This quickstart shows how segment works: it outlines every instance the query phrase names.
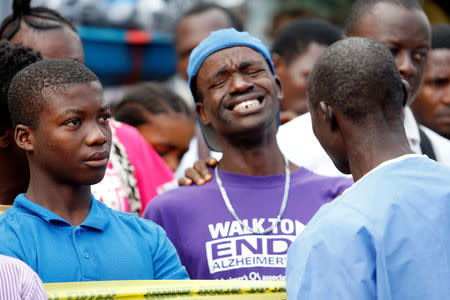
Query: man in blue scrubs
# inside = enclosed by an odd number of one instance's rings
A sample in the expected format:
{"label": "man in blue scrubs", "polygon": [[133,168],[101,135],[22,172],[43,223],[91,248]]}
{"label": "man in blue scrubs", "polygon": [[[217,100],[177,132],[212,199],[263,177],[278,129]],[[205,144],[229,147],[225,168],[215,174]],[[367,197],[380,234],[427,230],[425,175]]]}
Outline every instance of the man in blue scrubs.
{"label": "man in blue scrubs", "polygon": [[44,282],[84,281],[95,280],[170,279],[185,279],[189,277],[181,264],[175,249],[161,228],[153,223],[139,218],[134,215],[111,210],[92,196],[89,186],[103,179],[108,162],[111,144],[111,131],[108,121],[110,114],[104,103],[102,87],[97,77],[83,65],[73,60],[41,60],[28,66],[15,75],[10,85],[8,95],[8,106],[15,129],[14,137],[18,146],[27,153],[30,171],[30,182],[26,193],[18,195],[12,208],[0,216],[0,253],[21,259],[37,272]]}
{"label": "man in blue scrubs", "polygon": [[415,155],[410,148],[403,126],[402,109],[408,98],[409,85],[401,78],[394,59],[389,50],[374,40],[363,38],[348,38],[331,45],[316,63],[308,81],[309,106],[315,135],[337,168],[344,173],[352,173],[355,184],[334,201],[323,206],[308,224],[288,251],[287,274],[287,291],[289,299],[446,299],[450,294],[450,169],[423,156]]}

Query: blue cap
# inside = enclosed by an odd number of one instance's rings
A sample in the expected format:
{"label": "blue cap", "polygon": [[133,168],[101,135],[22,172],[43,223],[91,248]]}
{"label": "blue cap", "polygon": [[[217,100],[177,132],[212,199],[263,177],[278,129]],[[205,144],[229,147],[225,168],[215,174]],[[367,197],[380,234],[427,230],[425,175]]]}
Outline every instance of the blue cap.
{"label": "blue cap", "polygon": [[[275,69],[271,60],[269,49],[257,38],[252,36],[247,32],[240,32],[231,27],[226,29],[221,29],[213,32],[206,38],[191,52],[187,69],[187,73],[189,77],[189,88],[191,89],[191,93],[195,96],[195,94],[192,89],[192,80],[196,77],[199,70],[205,60],[212,54],[220,50],[236,46],[244,46],[252,48],[261,54],[267,61],[273,74],[275,74]],[[217,151],[221,151],[218,139],[214,129],[210,126],[207,127],[199,122],[206,143],[211,150]],[[194,97],[194,103],[196,100]]]}

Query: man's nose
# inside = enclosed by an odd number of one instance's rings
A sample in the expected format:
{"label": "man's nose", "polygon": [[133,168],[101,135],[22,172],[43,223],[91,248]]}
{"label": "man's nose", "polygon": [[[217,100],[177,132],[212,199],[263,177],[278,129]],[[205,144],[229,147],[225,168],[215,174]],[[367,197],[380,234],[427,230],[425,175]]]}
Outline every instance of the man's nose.
{"label": "man's nose", "polygon": [[400,72],[403,76],[408,77],[416,73],[416,69],[413,63],[410,53],[405,51],[397,55],[396,60],[397,65]]}
{"label": "man's nose", "polygon": [[249,88],[253,87],[253,83],[247,80],[244,75],[240,74],[234,74],[232,77],[231,82],[231,86],[229,92],[231,94],[239,93],[247,91]]}
{"label": "man's nose", "polygon": [[108,139],[107,137],[107,133],[105,128],[101,128],[98,124],[94,124],[88,129],[88,133],[86,139],[86,144],[91,145],[102,145],[106,143]]}

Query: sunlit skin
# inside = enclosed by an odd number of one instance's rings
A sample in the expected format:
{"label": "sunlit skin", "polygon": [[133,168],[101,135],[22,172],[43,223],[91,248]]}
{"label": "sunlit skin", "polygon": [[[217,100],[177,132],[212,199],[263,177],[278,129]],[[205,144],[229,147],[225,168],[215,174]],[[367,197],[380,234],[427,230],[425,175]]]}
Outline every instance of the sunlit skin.
{"label": "sunlit skin", "polygon": [[137,128],[150,145],[154,148],[172,170],[175,171],[185,153],[189,149],[189,145],[195,130],[195,120],[181,113],[164,113],[155,115],[148,114],[148,123],[137,126]]}
{"label": "sunlit skin", "polygon": [[64,218],[72,224],[79,224],[86,218],[90,205],[90,185],[97,183],[103,178],[108,162],[111,144],[111,131],[108,120],[110,116],[109,109],[104,105],[103,91],[99,82],[90,82],[92,83],[68,85],[64,92],[56,92],[48,88],[44,88],[42,93],[45,104],[38,117],[38,126],[34,128],[23,125],[16,126],[15,136],[18,146],[27,152],[30,168],[30,182],[26,195],[30,200],[47,208]]}
{"label": "sunlit skin", "polygon": [[430,48],[430,43],[431,31],[429,22],[424,12],[416,9],[411,10],[394,4],[381,2],[374,5],[369,12],[362,16],[356,30],[348,34],[350,36],[355,36],[372,38],[378,41],[391,51],[396,60],[396,62],[402,77],[410,84],[411,92],[407,104],[411,104],[415,99],[420,89],[422,83],[427,55]]}
{"label": "sunlit skin", "polygon": [[282,113],[288,111],[294,112],[294,116],[303,114],[308,111],[307,104],[307,80],[314,64],[321,54],[326,50],[327,46],[312,42],[302,54],[296,57],[289,63],[288,63],[281,58],[279,60],[275,65],[276,71],[282,83],[283,94],[283,98],[281,102],[281,109]]}
{"label": "sunlit skin", "polygon": [[426,66],[424,80],[422,87],[416,100],[412,105],[413,110],[418,122],[424,125],[445,137],[450,139],[450,49],[434,49],[429,52],[429,57]]}
{"label": "sunlit skin", "polygon": [[193,49],[205,38],[212,32],[223,28],[227,28],[231,26],[229,18],[224,12],[219,9],[211,9],[201,13],[186,17],[178,25],[176,31],[176,43],[175,41],[177,58],[177,73],[188,82],[187,68],[189,61],[189,56]]}
{"label": "sunlit skin", "polygon": [[22,24],[19,32],[15,34],[11,41],[14,42],[22,42],[23,44],[41,52],[43,58],[47,59],[54,58],[72,59],[84,64],[84,52],[80,38],[74,31],[67,26],[60,28],[48,30],[36,30],[27,26]]}

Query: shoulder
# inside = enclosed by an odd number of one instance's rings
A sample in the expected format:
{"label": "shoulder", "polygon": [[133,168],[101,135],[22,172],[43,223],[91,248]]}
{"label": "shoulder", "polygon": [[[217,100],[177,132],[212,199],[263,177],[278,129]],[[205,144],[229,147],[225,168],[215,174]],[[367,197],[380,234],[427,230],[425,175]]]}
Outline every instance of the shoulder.
{"label": "shoulder", "polygon": [[362,249],[373,248],[373,244],[377,242],[380,238],[373,230],[373,222],[368,215],[349,205],[340,197],[334,201],[322,206],[314,216],[292,245],[288,251],[289,257],[301,257],[306,261],[310,255],[328,257],[333,257],[339,260],[352,254],[356,257],[366,250]]}
{"label": "shoulder", "polygon": [[134,232],[135,232],[137,228],[137,232],[141,231],[152,234],[160,234],[161,229],[159,225],[158,225],[152,221],[138,217],[135,214],[114,210],[105,206],[104,208],[108,210],[111,217],[115,222],[115,225],[119,225],[122,230],[129,229]]}
{"label": "shoulder", "polygon": [[[1,270],[18,273],[16,272],[21,271],[29,272],[30,274],[34,273],[32,270],[27,264],[20,260],[16,258],[0,254],[0,270]],[[3,273],[2,271],[3,275],[6,275]]]}
{"label": "shoulder", "polygon": [[194,185],[188,186],[180,186],[174,189],[169,190],[160,195],[159,195],[152,200],[149,205],[159,206],[162,205],[171,205],[169,204],[178,205],[182,204],[188,201],[191,203],[195,203],[197,201],[201,201],[202,198],[209,194],[212,190],[216,189],[216,184],[214,178],[201,186]]}
{"label": "shoulder", "polygon": [[425,156],[410,155],[409,157],[399,158],[392,162],[384,166],[380,166],[368,173],[351,187],[344,192],[337,200],[341,203],[371,218],[381,227],[388,224],[392,219],[405,214],[409,215],[413,213],[412,207],[416,207],[420,211],[431,208],[434,202],[439,202],[447,197],[450,191],[448,187],[448,178],[450,178],[450,168],[425,157]]}
{"label": "shoulder", "polygon": [[161,194],[152,199],[143,213],[143,218],[148,218],[151,210],[152,213],[160,212],[167,215],[173,212],[179,212],[180,208],[198,208],[203,203],[205,203],[205,198],[208,198],[214,188],[213,179],[201,186],[194,185],[190,186],[182,186],[172,189]]}
{"label": "shoulder", "polygon": [[305,182],[309,184],[313,184],[321,186],[328,186],[333,185],[349,187],[353,184],[353,180],[349,177],[343,176],[329,176],[318,174],[308,169],[303,167],[303,172],[301,177],[299,177],[299,180],[303,180]]}
{"label": "shoulder", "polygon": [[16,257],[21,259],[25,259],[24,254],[24,250],[29,242],[35,238],[30,232],[30,231],[34,232],[37,225],[38,219],[19,211],[15,207],[11,208],[0,216],[0,253],[10,256]]}
{"label": "shoulder", "polygon": [[302,168],[293,174],[294,175],[293,180],[294,185],[302,188],[314,191],[326,197],[333,199],[339,195],[353,184],[353,179],[342,176],[333,177],[317,174],[311,171],[306,168]]}
{"label": "shoulder", "polygon": [[[21,260],[3,255],[0,255],[0,278],[5,279],[0,281],[0,297],[8,295],[12,296],[8,293],[16,293],[21,295],[25,299],[47,299],[45,290],[42,282],[36,273],[26,264]],[[1,292],[6,292],[6,295]]]}
{"label": "shoulder", "polygon": [[33,218],[33,217],[26,213],[25,213],[13,206],[6,211],[0,215],[0,228],[13,228],[17,226],[21,227],[20,226],[21,223],[27,222],[35,218]]}

